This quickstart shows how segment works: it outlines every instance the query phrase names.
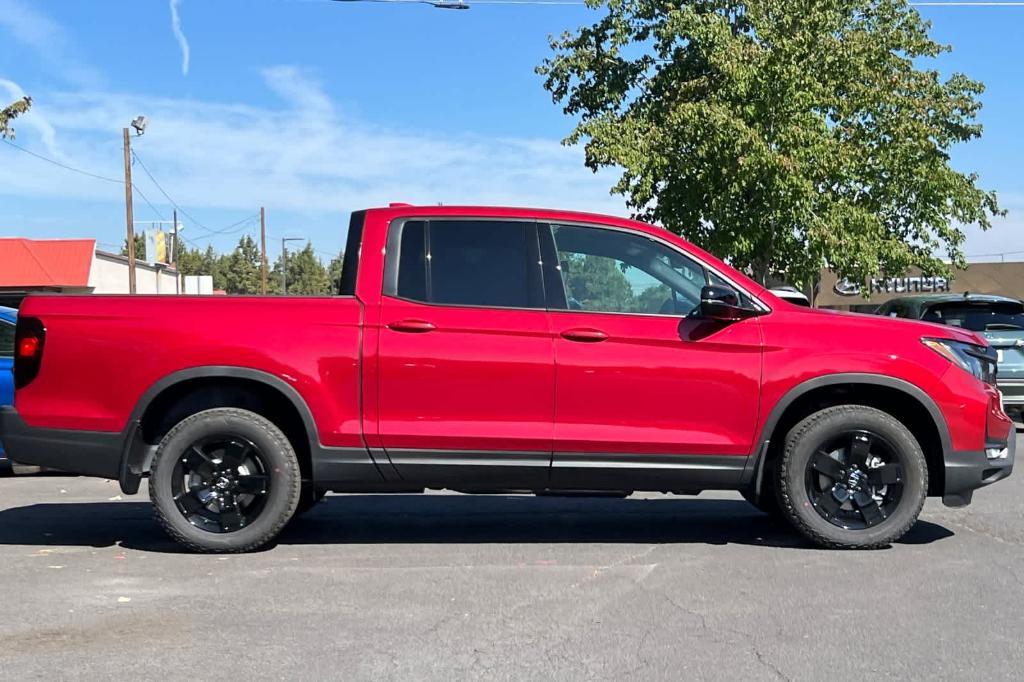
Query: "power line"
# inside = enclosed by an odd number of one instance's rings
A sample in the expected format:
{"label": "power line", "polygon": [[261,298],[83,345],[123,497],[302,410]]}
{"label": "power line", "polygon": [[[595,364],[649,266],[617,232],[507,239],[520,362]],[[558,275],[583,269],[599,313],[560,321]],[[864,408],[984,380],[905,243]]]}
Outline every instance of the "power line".
{"label": "power line", "polygon": [[163,215],[155,206],[134,182],[132,185],[132,190],[140,196],[145,202],[161,220],[166,220]]}
{"label": "power line", "polygon": [[20,151],[43,161],[73,172],[89,177],[105,181],[122,185],[124,184],[123,180],[107,177],[77,168],[63,163],[24,148],[7,139],[2,139],[4,143]]}
{"label": "power line", "polygon": [[251,216],[244,219],[227,227],[219,229],[213,229],[208,227],[196,219],[185,209],[181,206],[171,197],[157,180],[136,152],[132,150],[132,156],[152,182],[171,205],[203,231],[207,232],[210,236],[230,233],[229,231],[241,224],[253,220],[255,216]]}

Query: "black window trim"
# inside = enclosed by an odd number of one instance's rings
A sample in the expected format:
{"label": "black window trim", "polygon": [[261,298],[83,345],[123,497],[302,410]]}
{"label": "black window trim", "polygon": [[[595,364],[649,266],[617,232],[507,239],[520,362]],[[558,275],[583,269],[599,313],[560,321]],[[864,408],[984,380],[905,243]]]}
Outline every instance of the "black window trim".
{"label": "black window trim", "polygon": [[[770,307],[743,287],[739,286],[734,280],[696,256],[663,239],[645,232],[605,224],[544,219],[538,219],[537,226],[543,244],[550,240],[551,247],[557,249],[551,227],[553,225],[610,230],[647,238],[664,246],[696,264],[704,269],[706,284],[708,280],[708,274],[713,273],[735,290],[747,296],[761,312],[772,312]],[[549,312],[558,313],[593,314],[675,318],[682,319],[686,315],[674,314],[578,310],[572,310],[567,307],[563,308],[552,308],[549,301]],[[554,282],[546,281],[552,276],[545,267],[544,272],[546,288],[554,288]]]}
{"label": "black window trim", "polygon": [[[382,287],[382,296],[419,305],[442,308],[460,308],[502,311],[515,310],[537,312],[548,312],[547,306],[528,307],[512,306],[493,306],[472,304],[442,303],[414,299],[398,295],[398,281],[402,234],[405,225],[411,222],[421,222],[425,224],[425,245],[429,253],[430,239],[430,221],[459,222],[492,222],[525,224],[527,228],[527,267],[536,257],[535,266],[529,268],[528,285],[531,290],[527,295],[532,297],[532,290],[536,288],[540,292],[541,301],[545,301],[545,286],[542,270],[543,264],[538,235],[538,220],[533,218],[510,218],[490,216],[438,216],[408,216],[396,219],[389,224],[385,243],[385,263]],[[428,298],[430,293],[430,267],[426,270]]]}
{"label": "black window trim", "polygon": [[358,271],[365,220],[367,210],[352,212],[346,237],[346,245],[342,265],[342,270],[337,292],[336,290],[335,295],[352,297],[356,295]]}
{"label": "black window trim", "polygon": [[0,319],[0,326],[9,326],[12,330],[12,346],[9,354],[4,353],[0,348],[0,358],[14,358],[14,343],[13,332],[16,328],[16,324],[8,321],[4,319]]}
{"label": "black window trim", "polygon": [[[762,313],[770,313],[772,308],[739,284],[732,278],[695,255],[658,236],[632,229],[600,223],[566,220],[554,220],[548,217],[513,218],[490,216],[435,216],[407,216],[392,220],[388,227],[385,245],[385,266],[382,287],[382,296],[425,306],[467,308],[471,309],[544,311],[556,313],[575,313],[621,315],[647,317],[660,317],[680,319],[685,317],[677,314],[582,311],[551,307],[551,297],[555,295],[554,288],[548,281],[550,276],[544,266],[555,247],[551,224],[609,230],[645,237],[659,243],[704,268],[706,274],[713,273],[737,291],[747,296]],[[430,222],[430,220],[488,222],[516,222],[532,224],[538,244],[539,259],[537,271],[541,280],[541,290],[544,294],[545,307],[507,307],[435,303],[402,297],[397,294],[398,270],[402,229],[407,222]],[[557,264],[557,252],[553,251],[554,257]]]}

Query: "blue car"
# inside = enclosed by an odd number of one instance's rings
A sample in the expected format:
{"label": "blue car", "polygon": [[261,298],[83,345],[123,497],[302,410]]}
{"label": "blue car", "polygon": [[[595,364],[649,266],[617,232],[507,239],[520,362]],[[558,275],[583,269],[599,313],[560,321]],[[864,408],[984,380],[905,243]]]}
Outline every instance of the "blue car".
{"label": "blue car", "polygon": [[[15,309],[0,306],[0,405],[8,405],[13,403],[14,391],[12,370],[14,345],[14,335],[17,312]],[[0,442],[0,465],[6,462],[2,442]]]}

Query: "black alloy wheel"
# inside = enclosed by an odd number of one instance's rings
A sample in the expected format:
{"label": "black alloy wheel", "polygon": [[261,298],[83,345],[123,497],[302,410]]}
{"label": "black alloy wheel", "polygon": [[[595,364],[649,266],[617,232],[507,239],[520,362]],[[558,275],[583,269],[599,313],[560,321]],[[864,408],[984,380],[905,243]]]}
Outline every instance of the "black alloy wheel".
{"label": "black alloy wheel", "polygon": [[809,415],[789,430],[782,453],[774,465],[774,488],[781,513],[794,527],[820,547],[851,549],[872,549],[886,547],[907,533],[917,520],[928,493],[928,467],[926,457],[916,437],[904,423],[890,414],[870,406],[852,404],[828,407]]}
{"label": "black alloy wheel", "polygon": [[193,526],[214,533],[229,533],[245,528],[264,510],[270,490],[271,481],[265,459],[257,446],[248,440],[237,436],[224,435],[203,438],[190,445],[178,460],[172,478],[172,492],[177,509]]}
{"label": "black alloy wheel", "polygon": [[173,539],[192,551],[221,553],[253,551],[268,546],[286,526],[298,507],[303,484],[300,466],[293,445],[277,425],[261,415],[238,408],[212,408],[184,418],[164,435],[158,446],[150,469],[149,492],[157,520]]}
{"label": "black alloy wheel", "polygon": [[867,430],[859,429],[845,432],[833,437],[810,457],[806,468],[805,483],[807,495],[818,514],[833,525],[850,530],[859,530],[876,526],[894,513],[899,506],[903,492],[903,467],[898,450],[882,436]]}

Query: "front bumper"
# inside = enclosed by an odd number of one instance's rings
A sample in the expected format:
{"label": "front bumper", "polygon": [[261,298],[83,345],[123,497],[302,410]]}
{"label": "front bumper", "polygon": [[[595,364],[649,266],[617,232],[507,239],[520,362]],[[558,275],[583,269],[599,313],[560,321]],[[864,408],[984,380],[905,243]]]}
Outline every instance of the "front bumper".
{"label": "front bumper", "polygon": [[1012,429],[1003,453],[999,443],[990,449],[1001,452],[998,458],[989,458],[986,451],[972,451],[950,452],[945,455],[945,486],[943,496],[943,504],[952,507],[962,507],[971,503],[974,490],[992,484],[1009,476],[1012,471],[1015,457],[1016,435]]}
{"label": "front bumper", "polygon": [[27,425],[13,406],[0,407],[0,437],[9,459],[19,464],[32,465],[82,475],[118,480],[120,476],[125,442],[124,433],[115,433],[42,428]]}

